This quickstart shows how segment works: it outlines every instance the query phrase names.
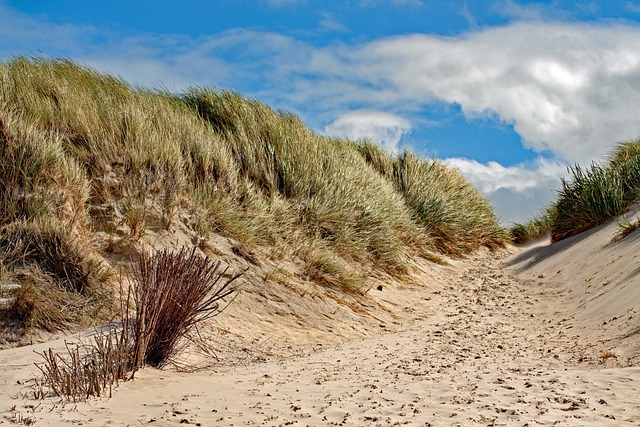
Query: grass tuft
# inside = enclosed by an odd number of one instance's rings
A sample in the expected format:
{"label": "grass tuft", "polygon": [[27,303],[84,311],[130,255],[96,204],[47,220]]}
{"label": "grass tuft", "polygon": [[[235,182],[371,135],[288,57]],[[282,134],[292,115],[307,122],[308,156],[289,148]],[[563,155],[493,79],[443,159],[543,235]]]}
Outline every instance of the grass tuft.
{"label": "grass tuft", "polygon": [[511,238],[513,243],[517,245],[525,245],[525,244],[550,238],[551,230],[553,223],[552,218],[555,217],[554,208],[549,208],[546,211],[539,215],[535,216],[526,223],[514,223],[510,229]]}
{"label": "grass tuft", "polygon": [[505,230],[499,225],[492,206],[458,171],[437,160],[422,159],[410,152],[405,151],[396,156],[389,156],[379,147],[365,141],[356,147],[370,165],[390,182],[402,196],[414,219],[425,231],[431,244],[441,253],[457,256],[465,254],[484,246],[495,248],[503,247],[508,240]]}
{"label": "grass tuft", "polygon": [[592,164],[589,168],[585,169],[578,165],[570,168],[571,180],[562,180],[562,186],[555,204],[552,219],[553,223],[551,233],[552,241],[557,241],[574,235],[602,224],[620,215],[629,209],[634,202],[638,200],[640,192],[640,142],[630,142],[620,144],[612,154],[608,162],[604,164]]}
{"label": "grass tuft", "polygon": [[623,239],[635,231],[640,228],[640,216],[637,216],[634,221],[628,218],[624,218],[619,221],[618,224],[619,229],[615,236],[614,235],[613,241],[618,241]]}
{"label": "grass tuft", "polygon": [[72,402],[85,401],[91,397],[112,397],[112,391],[114,387],[118,386],[120,381],[126,381],[132,378],[131,366],[130,337],[127,330],[119,331],[113,328],[105,332],[97,332],[89,342],[66,343],[66,353],[56,353],[52,349],[38,354],[43,358],[43,362],[35,364],[41,373],[41,378],[34,379],[32,387],[34,398],[43,399],[53,396]]}
{"label": "grass tuft", "polygon": [[0,229],[0,243],[1,253],[4,264],[14,267],[36,264],[47,274],[51,276],[60,286],[69,291],[87,295],[91,294],[101,287],[99,282],[109,277],[108,271],[99,260],[93,256],[91,247],[69,232],[54,220],[42,220],[35,222],[16,222]]}
{"label": "grass tuft", "polygon": [[17,222],[0,229],[0,256],[7,271],[22,285],[16,292],[8,311],[9,317],[21,320],[27,329],[36,328],[48,331],[55,331],[67,328],[74,324],[86,324],[99,319],[104,319],[113,311],[113,294],[102,285],[110,276],[109,270],[92,254],[92,250],[85,245],[54,221],[44,220],[31,223]]}

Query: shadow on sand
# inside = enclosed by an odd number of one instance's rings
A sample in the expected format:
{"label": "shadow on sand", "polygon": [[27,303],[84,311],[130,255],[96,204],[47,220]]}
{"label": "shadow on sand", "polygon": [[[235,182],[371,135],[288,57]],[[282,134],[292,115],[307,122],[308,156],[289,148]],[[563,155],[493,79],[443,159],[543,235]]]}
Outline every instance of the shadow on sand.
{"label": "shadow on sand", "polygon": [[515,272],[521,272],[530,268],[559,253],[560,253],[576,245],[590,237],[608,225],[608,223],[554,243],[541,245],[535,245],[505,262],[507,267],[515,267]]}

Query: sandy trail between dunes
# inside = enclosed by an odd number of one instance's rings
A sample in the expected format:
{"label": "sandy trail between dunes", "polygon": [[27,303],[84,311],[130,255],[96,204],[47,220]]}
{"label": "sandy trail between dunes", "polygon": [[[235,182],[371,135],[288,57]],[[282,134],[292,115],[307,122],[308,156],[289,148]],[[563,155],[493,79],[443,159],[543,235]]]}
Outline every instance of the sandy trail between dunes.
{"label": "sandy trail between dunes", "polygon": [[[602,356],[602,344],[584,339],[570,322],[576,309],[560,289],[542,281],[515,278],[504,271],[502,261],[483,254],[460,262],[446,283],[433,284],[412,296],[424,302],[405,307],[411,318],[398,332],[385,333],[369,338],[323,346],[282,357],[253,360],[191,374],[145,369],[133,381],[119,386],[112,399],[97,400],[87,404],[53,406],[48,401],[30,413],[28,406],[38,403],[28,399],[1,399],[3,406],[16,405],[14,412],[2,406],[5,424],[19,417],[34,417],[39,425],[155,425],[286,426],[487,425],[576,425],[640,425],[640,367],[630,367],[620,358]],[[7,392],[14,395],[26,387],[14,384],[26,371],[12,371],[13,377],[8,379],[9,363],[19,363],[27,357],[17,349],[0,352],[1,377]],[[241,359],[240,354],[231,352],[224,355],[228,362]]]}

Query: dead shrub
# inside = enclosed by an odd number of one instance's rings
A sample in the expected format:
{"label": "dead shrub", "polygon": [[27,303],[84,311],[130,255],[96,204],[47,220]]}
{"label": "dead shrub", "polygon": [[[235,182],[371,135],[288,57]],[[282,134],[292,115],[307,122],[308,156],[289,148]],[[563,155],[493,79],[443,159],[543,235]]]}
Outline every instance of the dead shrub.
{"label": "dead shrub", "polygon": [[191,250],[183,249],[175,253],[164,250],[159,252],[141,254],[132,285],[127,292],[121,285],[121,324],[107,326],[104,330],[95,334],[89,342],[66,343],[66,353],[56,353],[51,349],[40,354],[45,361],[36,365],[43,376],[34,381],[33,392],[35,398],[42,399],[53,395],[69,401],[83,401],[91,397],[110,396],[114,385],[133,378],[137,370],[147,364],[160,367],[169,361],[177,354],[179,340],[200,322],[218,314],[232,301],[237,288],[234,282],[245,272],[227,276],[227,268],[220,269],[221,263],[197,254],[195,248]]}
{"label": "dead shrub", "polygon": [[[221,263],[196,253],[196,247],[191,250],[183,249],[175,253],[164,250],[152,254],[144,252],[140,257],[134,276],[133,290],[136,313],[135,323],[133,327],[134,339],[134,366],[140,367],[146,364],[159,367],[165,364],[176,354],[178,341],[198,323],[220,313],[231,301],[236,290],[234,281],[244,273],[228,276],[226,268],[220,269]],[[225,305],[220,304],[226,301]]]}
{"label": "dead shrub", "polygon": [[52,349],[39,354],[44,359],[43,363],[35,364],[43,376],[35,380],[32,388],[35,399],[43,399],[52,395],[68,401],[85,401],[90,397],[111,397],[113,386],[132,378],[130,331],[125,325],[121,328],[110,328],[105,332],[97,332],[89,342],[65,343],[66,354],[55,353]]}

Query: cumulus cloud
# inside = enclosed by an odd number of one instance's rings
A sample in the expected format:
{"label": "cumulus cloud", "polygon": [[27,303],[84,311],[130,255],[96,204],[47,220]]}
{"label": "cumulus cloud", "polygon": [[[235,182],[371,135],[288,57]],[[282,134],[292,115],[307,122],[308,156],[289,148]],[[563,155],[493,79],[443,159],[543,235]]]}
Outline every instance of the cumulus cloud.
{"label": "cumulus cloud", "polygon": [[[512,123],[527,147],[541,152],[548,150],[565,160],[585,162],[602,156],[616,142],[640,136],[640,124],[635,117],[636,106],[640,100],[640,52],[636,47],[640,29],[635,27],[552,23],[520,23],[469,33],[453,39],[420,34],[382,39],[363,45],[318,51],[327,61],[305,64],[314,75],[314,84],[326,83],[322,97],[331,97],[335,101],[367,103],[371,106],[393,108],[403,105],[423,105],[439,101],[458,104],[468,116],[494,114],[505,122]],[[300,80],[298,97],[305,96],[304,86]],[[335,72],[340,74],[339,85],[334,85]],[[316,96],[311,88],[310,97]]]}
{"label": "cumulus cloud", "polygon": [[532,162],[506,167],[496,162],[491,162],[483,164],[473,160],[461,158],[451,158],[444,161],[449,165],[456,168],[478,188],[494,205],[498,214],[504,222],[524,222],[529,219],[535,214],[542,212],[554,200],[561,183],[561,178],[567,176],[567,168],[564,163],[554,160],[539,158]]}
{"label": "cumulus cloud", "polygon": [[483,164],[473,160],[462,158],[450,158],[445,161],[449,165],[458,169],[466,176],[482,191],[486,193],[491,193],[501,189],[507,189],[522,192],[535,188],[540,182],[559,183],[559,177],[566,175],[566,164],[557,161],[541,158],[529,163],[506,167],[496,162],[490,162]]}
{"label": "cumulus cloud", "polygon": [[402,136],[410,132],[412,127],[409,121],[399,116],[385,112],[375,111],[360,110],[346,113],[324,128],[326,134],[336,136],[341,136],[357,140],[362,139],[369,139],[379,143],[389,152],[398,152],[398,144]]}

